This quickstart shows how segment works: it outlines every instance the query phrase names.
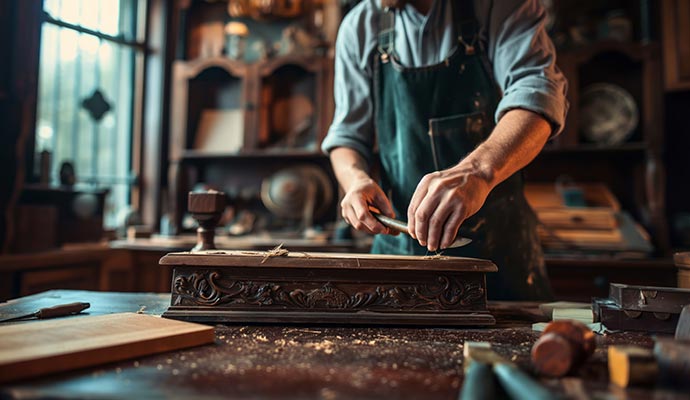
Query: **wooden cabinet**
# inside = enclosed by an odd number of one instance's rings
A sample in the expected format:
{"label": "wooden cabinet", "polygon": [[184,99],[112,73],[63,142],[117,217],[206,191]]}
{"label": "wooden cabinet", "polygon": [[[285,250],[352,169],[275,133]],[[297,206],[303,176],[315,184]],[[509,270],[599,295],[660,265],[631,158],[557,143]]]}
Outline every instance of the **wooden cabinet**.
{"label": "wooden cabinet", "polygon": [[282,56],[254,64],[246,64],[223,57],[206,58],[189,61],[177,60],[173,66],[173,89],[172,94],[170,158],[174,163],[190,157],[244,154],[268,150],[278,152],[293,152],[298,151],[315,152],[324,136],[332,113],[332,108],[325,99],[327,92],[326,84],[330,75],[331,63],[327,58],[311,55],[307,56]]}
{"label": "wooden cabinet", "polygon": [[690,2],[686,0],[662,0],[661,5],[661,11],[662,19],[661,24],[663,39],[663,50],[665,89],[669,91],[682,90],[686,90],[690,89]]}
{"label": "wooden cabinet", "polygon": [[[168,184],[168,214],[171,224],[169,233],[179,233],[182,229],[187,193],[199,184],[225,191],[231,196],[240,197],[245,206],[253,207],[259,194],[262,180],[279,170],[306,163],[321,168],[331,177],[327,160],[320,152],[320,144],[326,134],[334,109],[332,89],[333,77],[332,43],[328,41],[324,26],[316,28],[311,13],[322,3],[306,1],[305,13],[298,18],[270,18],[258,20],[230,18],[222,2],[178,1],[176,9],[179,15],[178,23],[171,31],[181,38],[176,43],[178,59],[172,63]],[[255,53],[232,59],[226,54],[208,54],[208,48],[222,46],[223,39],[217,28],[229,21],[246,24],[249,28],[246,49]],[[257,44],[268,51],[258,56],[255,51]],[[289,38],[294,34],[302,38],[296,41]]]}
{"label": "wooden cabinet", "polygon": [[672,260],[668,258],[648,260],[630,260],[571,258],[547,258],[545,262],[552,289],[557,300],[590,302],[592,298],[597,297],[604,298],[608,297],[610,283],[621,283],[637,285],[675,287],[678,283],[676,269]]}
{"label": "wooden cabinet", "polygon": [[[601,41],[587,46],[558,52],[558,63],[569,82],[568,98],[570,107],[564,131],[544,149],[541,155],[525,170],[530,181],[555,182],[560,176],[567,176],[578,182],[598,182],[606,184],[619,200],[623,209],[644,225],[651,235],[658,254],[667,254],[669,247],[668,231],[665,213],[665,170],[662,158],[664,132],[663,121],[663,99],[660,46],[656,43]],[[637,108],[637,124],[627,137],[614,143],[599,143],[591,140],[583,133],[586,116],[582,107],[582,94],[598,85],[624,91]]]}
{"label": "wooden cabinet", "polygon": [[126,292],[170,292],[172,269],[159,266],[158,261],[167,251],[156,249],[137,250],[123,247],[95,244],[93,245],[82,245],[72,248],[27,254],[0,256],[0,303],[8,299],[54,289],[66,289]]}

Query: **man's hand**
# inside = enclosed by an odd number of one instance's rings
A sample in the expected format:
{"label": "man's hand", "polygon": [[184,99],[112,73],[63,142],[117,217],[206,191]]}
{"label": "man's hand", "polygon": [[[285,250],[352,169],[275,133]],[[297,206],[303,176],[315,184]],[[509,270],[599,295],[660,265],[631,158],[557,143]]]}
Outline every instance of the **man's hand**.
{"label": "man's hand", "polygon": [[390,234],[394,233],[388,228],[384,226],[373,216],[369,210],[370,205],[380,210],[382,214],[392,217],[395,217],[389,201],[382,190],[369,176],[353,181],[341,202],[342,216],[348,224],[357,229],[373,234],[385,233]]}
{"label": "man's hand", "polygon": [[408,208],[408,227],[413,237],[419,241],[420,245],[425,246],[431,251],[448,248],[456,238],[459,228],[464,220],[478,211],[484,203],[491,189],[490,183],[491,179],[483,174],[478,166],[465,163],[461,163],[456,166],[446,170],[429,174],[423,177],[418,185]]}
{"label": "man's hand", "polygon": [[478,147],[454,167],[424,176],[418,185],[408,208],[408,222],[411,235],[431,251],[447,248],[455,238],[461,223],[480,209],[493,188],[532,161],[541,150],[551,134],[551,127],[547,121],[538,114],[522,109],[513,109],[505,114],[487,140]]}
{"label": "man's hand", "polygon": [[381,213],[390,217],[394,217],[392,206],[382,190],[368,174],[365,160],[354,150],[344,147],[332,149],[330,157],[335,174],[346,195],[341,202],[342,216],[348,224],[359,230],[374,234],[380,233],[397,234],[381,224],[369,211],[370,206],[377,208]]}

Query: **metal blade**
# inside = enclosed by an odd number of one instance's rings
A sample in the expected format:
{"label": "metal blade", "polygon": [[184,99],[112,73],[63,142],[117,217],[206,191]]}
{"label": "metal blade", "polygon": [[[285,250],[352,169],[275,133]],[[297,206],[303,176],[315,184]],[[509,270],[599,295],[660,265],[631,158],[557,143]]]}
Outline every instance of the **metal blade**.
{"label": "metal blade", "polygon": [[0,319],[0,323],[8,322],[26,319],[36,317],[36,312],[32,313],[19,316],[1,320]]}
{"label": "metal blade", "polygon": [[[371,214],[385,226],[396,231],[410,235],[407,227],[407,223],[386,216],[378,213],[370,207]],[[458,236],[452,244],[448,247],[449,249],[454,248],[462,247],[472,242],[469,238]]]}

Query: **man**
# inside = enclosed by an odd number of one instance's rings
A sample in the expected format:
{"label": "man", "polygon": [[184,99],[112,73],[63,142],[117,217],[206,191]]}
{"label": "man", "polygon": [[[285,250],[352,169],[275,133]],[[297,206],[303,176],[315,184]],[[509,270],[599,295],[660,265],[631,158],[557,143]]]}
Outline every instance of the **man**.
{"label": "man", "polygon": [[[401,254],[425,254],[443,249],[443,254],[491,259],[498,265],[500,272],[487,276],[489,297],[497,299],[548,299],[551,295],[536,232],[536,218],[524,198],[520,170],[538,155],[548,139],[561,131],[567,108],[565,97],[567,83],[555,65],[555,50],[544,29],[544,13],[537,0],[384,0],[384,8],[378,0],[363,0],[344,18],[337,38],[335,64],[335,118],[321,148],[329,153],[336,176],[345,193],[341,204],[343,218],[353,227],[376,235],[372,251],[376,253]],[[412,238],[405,235],[394,236],[369,212],[372,206],[386,215],[406,217]],[[381,187],[371,178],[370,171],[376,142],[381,169]],[[471,245],[456,249],[447,249],[457,235],[473,238]]]}

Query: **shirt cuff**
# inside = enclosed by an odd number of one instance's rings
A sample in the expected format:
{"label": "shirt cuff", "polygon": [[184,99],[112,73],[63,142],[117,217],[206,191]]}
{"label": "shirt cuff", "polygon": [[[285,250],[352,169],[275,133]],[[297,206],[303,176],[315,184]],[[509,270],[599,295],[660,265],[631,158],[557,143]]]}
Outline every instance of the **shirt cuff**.
{"label": "shirt cuff", "polygon": [[517,108],[531,111],[541,115],[551,124],[552,128],[551,138],[557,135],[563,130],[566,116],[569,105],[564,96],[559,96],[534,90],[522,89],[506,93],[499,103],[495,115],[496,121],[498,121],[509,111]]}
{"label": "shirt cuff", "polygon": [[369,165],[371,165],[371,160],[373,156],[373,152],[371,147],[361,141],[361,139],[355,134],[349,131],[341,129],[331,129],[321,144],[321,149],[324,153],[328,153],[338,147],[345,147],[350,148],[356,151],[366,160]]}

